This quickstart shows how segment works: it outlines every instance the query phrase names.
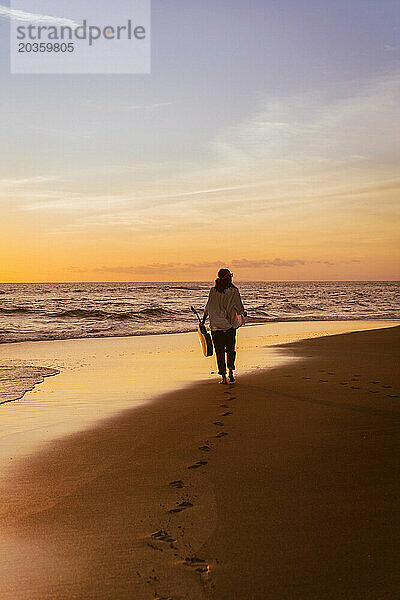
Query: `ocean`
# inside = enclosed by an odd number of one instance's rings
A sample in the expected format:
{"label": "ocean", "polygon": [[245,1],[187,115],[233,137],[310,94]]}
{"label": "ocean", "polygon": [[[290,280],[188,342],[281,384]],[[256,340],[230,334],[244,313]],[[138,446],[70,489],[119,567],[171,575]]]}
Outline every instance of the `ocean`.
{"label": "ocean", "polygon": [[[201,312],[205,305],[212,282],[136,283],[54,283],[0,284],[0,343],[27,341],[96,337],[128,336],[184,332],[196,329],[196,320],[190,309],[191,304]],[[361,320],[400,319],[400,282],[273,282],[238,282],[244,304],[248,312],[247,324],[282,321]]]}

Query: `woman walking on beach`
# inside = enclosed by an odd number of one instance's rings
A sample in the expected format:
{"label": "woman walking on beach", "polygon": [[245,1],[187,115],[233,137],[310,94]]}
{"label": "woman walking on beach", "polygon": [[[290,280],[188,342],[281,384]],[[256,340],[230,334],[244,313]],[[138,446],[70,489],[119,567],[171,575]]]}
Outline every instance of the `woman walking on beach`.
{"label": "woman walking on beach", "polygon": [[222,378],[220,383],[227,384],[225,353],[227,356],[227,364],[229,372],[229,381],[234,383],[235,357],[236,329],[244,323],[244,317],[246,314],[238,289],[232,282],[233,275],[226,267],[219,270],[215,285],[210,291],[208,301],[205,308],[203,319],[203,324],[209,315],[210,320],[210,328],[217,359],[218,371]]}

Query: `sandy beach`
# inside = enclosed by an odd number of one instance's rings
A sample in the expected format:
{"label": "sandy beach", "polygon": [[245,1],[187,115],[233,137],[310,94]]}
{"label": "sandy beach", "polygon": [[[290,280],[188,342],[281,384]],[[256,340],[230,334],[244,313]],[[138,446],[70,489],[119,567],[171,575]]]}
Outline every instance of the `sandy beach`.
{"label": "sandy beach", "polygon": [[[135,359],[122,344],[131,344],[129,340],[90,340],[32,343],[28,351],[33,363],[61,373],[47,379],[16,404],[11,429],[21,416],[24,403],[32,419],[33,438],[24,428],[12,430],[15,440],[30,439],[31,446],[17,443],[14,456],[2,437],[1,522],[0,597],[27,600],[116,599],[259,600],[270,599],[379,599],[395,597],[399,585],[398,538],[399,523],[397,459],[400,421],[398,368],[399,328],[373,329],[342,334],[331,329],[325,337],[280,331],[278,347],[268,349],[257,326],[242,331],[242,375],[234,386],[217,386],[206,368],[187,352],[194,338],[184,337],[176,344],[184,362],[173,356],[174,372],[159,339],[160,375],[148,382],[150,360],[143,348]],[[111,364],[99,362],[95,343],[102,344],[103,355],[114,364],[131,363],[148,385],[136,391],[138,403],[130,408],[115,394],[115,406],[107,407],[106,370],[102,381],[76,351],[89,343],[99,369]],[[78,416],[65,422],[66,407],[49,413],[49,422],[39,427],[37,406],[57,398],[57,386],[69,391],[70,410]],[[25,344],[13,344],[6,352],[15,365],[21,364]],[[190,366],[193,380],[201,367],[207,374],[192,386],[179,369]],[[110,384],[130,375],[121,367]],[[50,343],[53,349],[52,360],[42,363]],[[68,352],[76,358],[75,367],[66,367]],[[89,402],[104,390],[97,406]],[[85,396],[85,386],[92,387],[92,395]],[[114,356],[111,344],[120,344]],[[289,338],[300,340],[281,345]]]}

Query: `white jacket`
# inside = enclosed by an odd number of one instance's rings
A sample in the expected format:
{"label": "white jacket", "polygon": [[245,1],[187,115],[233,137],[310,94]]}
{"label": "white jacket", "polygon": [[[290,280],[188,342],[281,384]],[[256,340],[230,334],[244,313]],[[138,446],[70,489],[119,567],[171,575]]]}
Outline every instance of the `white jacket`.
{"label": "white jacket", "polygon": [[217,329],[226,330],[239,327],[241,323],[238,319],[238,315],[243,315],[245,311],[238,288],[232,286],[227,288],[224,292],[218,292],[215,287],[211,288],[205,310],[204,317],[209,316],[211,329]]}

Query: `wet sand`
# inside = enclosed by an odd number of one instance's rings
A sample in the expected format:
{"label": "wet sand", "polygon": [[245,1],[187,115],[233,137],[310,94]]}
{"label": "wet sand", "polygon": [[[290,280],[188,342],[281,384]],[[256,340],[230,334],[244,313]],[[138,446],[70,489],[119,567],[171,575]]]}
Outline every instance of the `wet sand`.
{"label": "wet sand", "polygon": [[[287,359],[239,378],[235,385],[225,387],[208,380],[159,395],[157,399],[58,440],[42,444],[39,451],[19,459],[1,482],[0,597],[26,600],[69,599],[177,599],[247,600],[317,598],[378,600],[395,597],[399,586],[398,513],[399,483],[397,465],[400,418],[400,388],[397,368],[400,327],[298,341],[276,350]],[[59,376],[41,385],[55,384]]]}
{"label": "wet sand", "polygon": [[[47,444],[66,435],[91,427],[123,410],[141,406],[164,393],[215,378],[215,357],[206,358],[201,355],[196,332],[180,334],[109,338],[98,338],[0,344],[0,397],[6,400],[18,400],[2,406],[0,422],[0,478],[10,460],[15,461],[18,456],[36,451]],[[289,360],[275,345],[302,339],[358,330],[373,329],[395,325],[397,321],[368,321],[310,322],[282,322],[246,327],[239,331],[237,368],[240,373],[272,367]],[[57,373],[57,377],[47,377]]]}

